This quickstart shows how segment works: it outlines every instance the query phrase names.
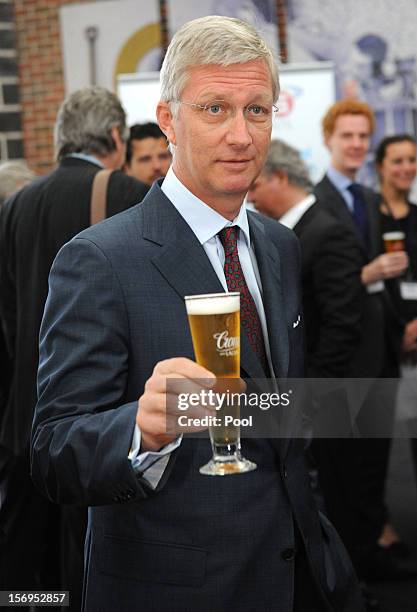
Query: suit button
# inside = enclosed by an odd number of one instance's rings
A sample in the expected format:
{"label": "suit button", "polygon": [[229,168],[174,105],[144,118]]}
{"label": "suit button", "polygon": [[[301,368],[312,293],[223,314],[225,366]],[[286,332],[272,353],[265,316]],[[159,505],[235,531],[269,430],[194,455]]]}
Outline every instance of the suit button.
{"label": "suit button", "polygon": [[286,468],[287,467],[283,466],[282,475],[283,473],[283,478],[286,479],[288,475],[287,472]]}
{"label": "suit button", "polygon": [[295,556],[295,549],[293,548],[288,548],[283,551],[282,550],[281,556],[284,561],[293,561]]}

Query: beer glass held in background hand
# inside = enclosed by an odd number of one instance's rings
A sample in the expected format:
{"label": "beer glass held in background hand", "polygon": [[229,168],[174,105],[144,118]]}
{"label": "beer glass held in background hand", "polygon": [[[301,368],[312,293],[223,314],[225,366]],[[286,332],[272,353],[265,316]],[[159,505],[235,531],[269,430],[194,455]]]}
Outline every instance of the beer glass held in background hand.
{"label": "beer glass held in background hand", "polygon": [[[391,232],[387,232],[382,235],[385,253],[393,253],[403,251],[406,249],[405,242],[405,233],[401,231],[395,231]],[[401,277],[404,281],[412,280],[412,274],[409,266],[405,271]]]}
{"label": "beer glass held in background hand", "polygon": [[[215,374],[219,378],[216,391],[238,393],[241,389],[237,379],[240,379],[240,292],[185,296],[185,300],[196,360],[200,364]],[[221,425],[209,427],[213,455],[211,460],[200,469],[200,473],[207,475],[223,475],[247,472],[255,469],[257,465],[241,456],[240,427],[233,423],[233,419],[238,419],[240,415],[239,403],[233,403],[215,412],[221,423]]]}
{"label": "beer glass held in background hand", "polygon": [[403,251],[405,250],[405,234],[399,230],[394,232],[388,232],[383,234],[384,249],[386,253],[390,253],[394,252]]}

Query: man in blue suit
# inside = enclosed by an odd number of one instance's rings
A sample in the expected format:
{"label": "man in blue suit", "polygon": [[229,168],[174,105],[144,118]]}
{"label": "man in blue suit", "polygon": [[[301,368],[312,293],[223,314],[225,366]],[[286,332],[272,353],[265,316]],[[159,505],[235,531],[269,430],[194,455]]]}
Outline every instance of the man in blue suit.
{"label": "man in blue suit", "polygon": [[173,165],[163,182],[156,182],[142,204],[80,234],[62,249],[53,266],[40,343],[39,396],[32,438],[33,479],[54,501],[89,505],[84,592],[84,610],[107,612],[132,610],[183,612],[278,610],[284,612],[359,611],[363,608],[350,562],[332,526],[315,508],[300,441],[246,440],[244,454],[258,465],[257,471],[222,478],[202,476],[198,469],[212,454],[208,440],[178,438],[166,432],[166,380],[214,377],[196,363],[184,304],[184,295],[227,291],[229,279],[224,267],[231,227],[235,236],[234,253],[250,304],[250,317],[242,316],[241,372],[247,378],[302,376],[303,353],[299,285],[299,249],[293,232],[263,217],[248,213],[242,205],[247,190],[262,168],[269,146],[274,103],[278,95],[277,69],[270,50],[252,27],[235,19],[212,16],[192,21],[181,28],[171,42],[161,72],[161,100],[157,109],[158,121],[174,150]]}

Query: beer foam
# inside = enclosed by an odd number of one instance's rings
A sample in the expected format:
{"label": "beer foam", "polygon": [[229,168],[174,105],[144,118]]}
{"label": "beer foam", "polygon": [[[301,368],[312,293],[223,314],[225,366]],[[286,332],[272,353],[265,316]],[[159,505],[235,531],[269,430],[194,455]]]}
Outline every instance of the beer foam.
{"label": "beer foam", "polygon": [[394,232],[388,232],[383,234],[383,240],[404,240],[405,236],[404,232],[398,231]]}
{"label": "beer foam", "polygon": [[188,315],[198,315],[221,314],[225,314],[235,312],[240,309],[240,292],[233,292],[231,293],[227,293],[207,294],[191,296],[185,296],[186,307]]}

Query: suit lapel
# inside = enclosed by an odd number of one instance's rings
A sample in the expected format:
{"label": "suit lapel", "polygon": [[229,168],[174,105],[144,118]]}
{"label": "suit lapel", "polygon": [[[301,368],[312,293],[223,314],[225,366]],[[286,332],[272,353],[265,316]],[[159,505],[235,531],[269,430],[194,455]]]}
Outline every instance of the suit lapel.
{"label": "suit lapel", "polygon": [[266,318],[271,355],[275,376],[285,378],[288,372],[289,358],[289,345],[280,274],[280,259],[278,251],[274,244],[266,234],[264,226],[257,214],[248,214],[252,244],[259,270],[262,286],[262,297]]}
{"label": "suit lapel", "polygon": [[[161,246],[160,250],[152,259],[152,263],[182,299],[186,295],[193,295],[209,293],[223,293],[224,289],[214,270],[204,249],[191,229],[156,183],[152,188],[140,207],[143,224],[143,238]],[[259,361],[251,347],[245,333],[241,333],[241,368],[249,378],[264,378],[265,374]]]}

